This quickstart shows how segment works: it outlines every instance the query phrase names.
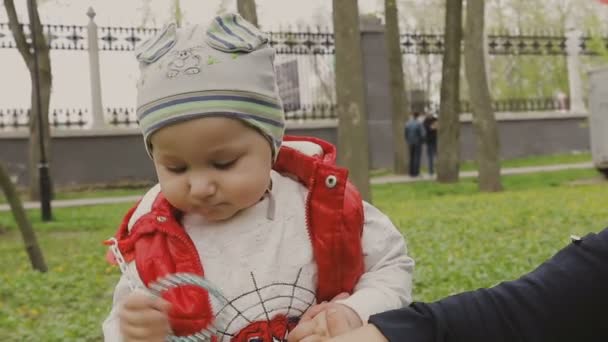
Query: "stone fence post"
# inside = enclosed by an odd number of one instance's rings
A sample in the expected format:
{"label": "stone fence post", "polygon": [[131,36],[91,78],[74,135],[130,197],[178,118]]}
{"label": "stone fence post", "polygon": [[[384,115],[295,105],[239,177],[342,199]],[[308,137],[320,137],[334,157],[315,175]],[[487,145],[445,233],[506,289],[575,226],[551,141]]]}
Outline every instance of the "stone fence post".
{"label": "stone fence post", "polygon": [[586,106],[584,105],[582,83],[580,73],[580,60],[579,55],[581,50],[580,47],[580,39],[582,32],[576,28],[571,19],[567,19],[566,28],[566,40],[567,64],[569,87],[570,111],[572,112],[581,113],[586,112]]}
{"label": "stone fence post", "polygon": [[608,134],[605,133],[608,131],[608,66],[589,71],[590,88],[589,103],[590,108],[589,115],[590,141],[593,163],[599,169],[608,177]]}
{"label": "stone fence post", "polygon": [[96,14],[92,7],[88,7],[87,16],[90,18],[87,29],[88,33],[88,47],[91,90],[91,122],[90,129],[94,129],[103,128],[105,125],[104,114],[102,102],[101,85],[100,71],[99,54],[98,28],[94,20]]}

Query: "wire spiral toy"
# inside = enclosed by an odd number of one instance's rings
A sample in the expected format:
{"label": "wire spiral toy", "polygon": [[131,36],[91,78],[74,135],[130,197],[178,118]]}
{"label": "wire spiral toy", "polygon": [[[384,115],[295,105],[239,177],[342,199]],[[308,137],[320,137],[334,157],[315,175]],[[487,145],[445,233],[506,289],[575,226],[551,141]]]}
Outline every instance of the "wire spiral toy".
{"label": "wire spiral toy", "polygon": [[[214,285],[201,276],[189,273],[174,273],[158,279],[154,282],[150,284],[146,290],[151,295],[160,298],[163,292],[173,288],[189,285],[197,286],[205,290],[212,296],[219,300],[221,303],[225,304],[226,300],[220,290]],[[213,337],[217,337],[218,330],[213,324],[210,328],[205,328],[198,332],[187,336],[177,336],[172,333],[166,337],[166,342],[209,342],[213,341]],[[126,262],[117,246],[118,242],[114,237],[109,240],[111,243],[110,248],[118,264],[122,274],[126,277],[129,286],[132,291],[141,287],[136,286],[132,279]]]}

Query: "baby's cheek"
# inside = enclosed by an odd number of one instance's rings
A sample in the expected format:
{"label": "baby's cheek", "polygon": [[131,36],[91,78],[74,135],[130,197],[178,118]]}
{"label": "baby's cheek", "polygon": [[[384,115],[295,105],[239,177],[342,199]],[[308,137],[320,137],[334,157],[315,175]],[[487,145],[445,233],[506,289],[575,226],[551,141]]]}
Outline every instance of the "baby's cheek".
{"label": "baby's cheek", "polygon": [[236,173],[232,178],[231,185],[233,187],[233,191],[238,192],[240,196],[257,202],[264,194],[270,184],[270,170],[266,175],[266,172],[259,169],[251,168],[249,169],[244,169],[240,172]]}
{"label": "baby's cheek", "polygon": [[267,188],[268,187],[260,186],[261,183],[254,183],[250,181],[248,182],[241,182],[239,187],[233,188],[233,195],[237,198],[239,203],[241,203],[245,206],[251,206],[256,204],[264,195]]}
{"label": "baby's cheek", "polygon": [[181,181],[177,178],[173,177],[166,177],[168,178],[159,177],[159,181],[161,188],[161,190],[166,199],[174,206],[181,210],[184,210],[186,205],[186,198],[188,194],[188,185]]}

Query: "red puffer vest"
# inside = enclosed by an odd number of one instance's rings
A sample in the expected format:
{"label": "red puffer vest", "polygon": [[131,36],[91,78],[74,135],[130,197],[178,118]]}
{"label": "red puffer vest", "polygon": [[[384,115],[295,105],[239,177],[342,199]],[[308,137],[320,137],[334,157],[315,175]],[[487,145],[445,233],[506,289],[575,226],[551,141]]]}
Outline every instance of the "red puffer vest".
{"label": "red puffer vest", "polygon": [[[318,286],[316,292],[317,302],[330,300],[341,292],[351,293],[364,269],[361,239],[364,219],[362,201],[358,192],[347,180],[348,171],[335,165],[336,152],[334,146],[322,140],[308,137],[295,137],[285,136],[284,141],[305,141],[320,145],[324,155],[309,156],[291,147],[281,147],[274,169],[278,172],[295,176],[309,191],[306,206],[307,225],[318,270]],[[184,272],[204,276],[204,269],[195,246],[180,224],[181,213],[169,204],[163,195],[159,193],[150,211],[139,218],[129,230],[128,226],[137,205],[127,213],[116,235],[119,249],[127,261],[135,260],[139,275],[146,286],[165,275]],[[177,336],[190,335],[208,326],[214,320],[209,296],[206,290],[192,286],[181,286],[164,292],[162,297],[171,303],[170,321],[173,331]],[[116,263],[111,256],[109,261]]]}

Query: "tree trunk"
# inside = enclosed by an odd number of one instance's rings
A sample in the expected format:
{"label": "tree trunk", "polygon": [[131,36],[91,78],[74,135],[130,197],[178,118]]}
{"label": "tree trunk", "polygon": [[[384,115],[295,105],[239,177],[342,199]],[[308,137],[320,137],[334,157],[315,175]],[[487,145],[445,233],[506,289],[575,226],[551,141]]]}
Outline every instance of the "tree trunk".
{"label": "tree trunk", "polygon": [[[32,86],[30,118],[29,161],[29,185],[29,199],[36,200],[40,199],[39,174],[38,166],[40,162],[41,151],[39,129],[39,118],[37,101],[38,101],[34,79],[33,70],[30,75]],[[50,163],[50,134],[49,111],[51,83],[50,62],[48,58],[43,62],[43,58],[39,58],[40,72],[39,76],[40,92],[40,109],[42,114],[45,155],[48,163]],[[48,63],[47,69],[42,65]]]}
{"label": "tree trunk", "polygon": [[238,12],[243,18],[251,23],[257,27],[259,27],[258,22],[255,0],[237,0],[237,4]]}
{"label": "tree trunk", "polygon": [[438,138],[437,171],[438,181],[442,183],[453,183],[459,181],[460,155],[460,124],[459,120],[460,112],[459,108],[460,86],[461,45],[462,37],[462,0],[447,0],[446,5],[445,30],[445,47],[443,57],[441,90],[440,111],[438,122]]}
{"label": "tree trunk", "polygon": [[173,0],[172,10],[175,23],[177,27],[181,27],[182,25],[183,17],[183,13],[181,9],[181,1],[179,0]]}
{"label": "tree trunk", "polygon": [[[38,121],[38,108],[40,108],[42,116],[42,129],[47,163],[50,163],[50,147],[51,141],[50,137],[49,112],[50,95],[52,84],[52,77],[49,48],[44,35],[37,8],[32,8],[34,33],[36,37],[39,73],[40,95],[40,107],[38,104],[37,88],[34,81],[36,69],[31,44],[27,42],[23,29],[18,19],[13,0],[3,0],[9,21],[9,26],[14,37],[17,48],[23,59],[30,73],[32,88],[30,117],[29,164],[28,170],[29,176],[29,195],[31,200],[37,200],[40,198],[39,175],[38,166],[40,162],[40,136],[39,132],[40,124]],[[30,5],[28,1],[28,10]]]}
{"label": "tree trunk", "polygon": [[498,131],[492,105],[485,65],[484,26],[485,0],[468,0],[467,5],[465,47],[465,69],[468,86],[470,90],[470,99],[472,107],[474,129],[476,134],[477,152],[477,158],[479,170],[479,190],[489,192],[501,191],[499,147]]}
{"label": "tree trunk", "polygon": [[41,250],[38,244],[36,236],[34,231],[23,207],[14,185],[13,185],[7,172],[1,163],[0,165],[0,188],[4,194],[11,208],[12,213],[18,226],[24,242],[25,248],[33,268],[41,272],[45,272],[48,270]]}
{"label": "tree trunk", "polygon": [[361,35],[359,27],[359,14],[357,0],[333,0],[333,18],[335,38],[335,55],[337,110],[339,120],[338,131],[338,162],[349,169],[351,180],[360,192],[364,200],[371,201],[369,174],[369,160],[368,127],[364,93],[363,67],[361,45]]}
{"label": "tree trunk", "polygon": [[390,81],[392,105],[392,126],[394,157],[393,173],[398,174],[405,174],[408,169],[409,159],[409,151],[406,146],[403,128],[408,115],[408,106],[406,94],[402,60],[398,15],[398,9],[396,0],[385,0],[386,42],[388,53],[390,73]]}

